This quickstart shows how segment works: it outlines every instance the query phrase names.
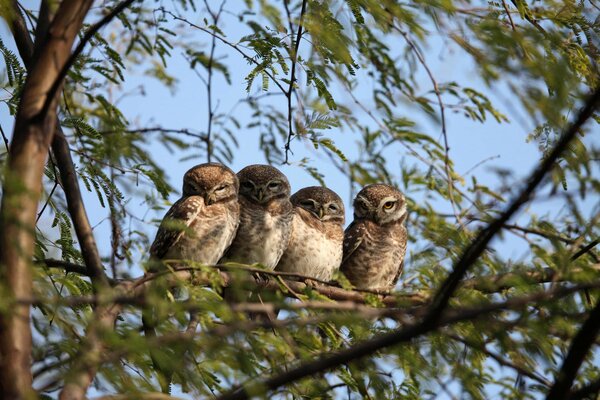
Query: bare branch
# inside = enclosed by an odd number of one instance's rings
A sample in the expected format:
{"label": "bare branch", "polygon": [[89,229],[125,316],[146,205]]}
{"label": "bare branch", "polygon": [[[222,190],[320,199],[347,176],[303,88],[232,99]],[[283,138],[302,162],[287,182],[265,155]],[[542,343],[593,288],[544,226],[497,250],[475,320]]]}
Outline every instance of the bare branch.
{"label": "bare branch", "polygon": [[444,168],[446,175],[446,179],[448,186],[448,193],[450,201],[457,223],[464,229],[464,226],[459,214],[454,196],[454,180],[451,173],[449,153],[450,149],[449,146],[445,113],[445,108],[439,88],[438,84],[421,51],[414,41],[410,37],[407,32],[394,25],[393,26],[403,37],[415,54],[418,60],[425,70],[431,82],[437,99],[440,112],[441,128],[444,141]]}

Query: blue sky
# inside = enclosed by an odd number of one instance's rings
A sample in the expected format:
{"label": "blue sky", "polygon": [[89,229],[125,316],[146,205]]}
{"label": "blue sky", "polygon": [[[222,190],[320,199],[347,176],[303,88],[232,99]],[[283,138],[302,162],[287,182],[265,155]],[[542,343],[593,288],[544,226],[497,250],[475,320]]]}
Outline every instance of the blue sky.
{"label": "blue sky", "polygon": [[[478,76],[473,61],[432,30],[428,47],[423,48],[427,60],[438,83],[454,81],[488,94],[500,111],[507,115],[511,122],[500,124],[489,118],[484,125],[460,115],[447,111],[447,126],[450,154],[459,173],[464,174],[482,161],[488,160],[463,178],[469,183],[471,173],[492,188],[500,184],[491,169],[495,166],[513,170],[515,182],[528,174],[541,158],[536,144],[524,141],[535,125],[513,99],[510,92],[503,86],[488,88]],[[147,68],[146,64],[128,64],[123,87],[110,87],[111,96],[115,99],[128,92],[137,93],[137,87],[144,85],[144,93],[124,97],[118,104],[133,127],[161,126],[176,129],[185,128],[197,131],[206,130],[207,103],[205,87],[196,74],[190,70],[179,49],[175,48],[167,72],[178,79],[176,91],[172,91],[143,73]],[[347,179],[334,168],[323,155],[313,149],[312,144],[294,140],[291,165],[278,166],[289,178],[293,191],[318,183],[294,163],[308,156],[323,174],[328,187],[337,192],[346,203],[348,224],[352,218],[350,191]],[[214,102],[219,104],[219,111],[230,111],[238,100],[246,97],[244,78],[251,68],[238,54],[218,42],[216,55],[230,67],[232,82],[229,86],[218,73],[214,79]],[[204,154],[172,153],[157,145],[152,145],[147,149],[162,163],[172,185],[180,191],[182,174],[192,166],[206,161]],[[84,192],[90,219],[103,255],[108,255],[110,250],[110,230],[106,209],[100,207],[95,194]],[[259,133],[255,130],[242,130],[237,137],[240,143],[234,162],[229,166],[236,171],[249,164],[265,162],[256,144]],[[157,228],[151,221],[162,217],[166,209],[160,212],[146,212],[143,197],[134,197],[127,207],[146,222],[136,224],[152,238]],[[332,130],[325,132],[350,159],[357,155],[356,132]],[[417,129],[441,140],[441,128],[439,124],[418,113],[409,105],[405,105],[408,114],[418,122]],[[359,89],[354,93],[367,108],[373,107],[370,97],[371,82],[365,69],[358,71]],[[526,243],[507,234],[505,241],[498,247],[510,257],[520,258],[528,247]],[[242,24],[229,14],[225,14],[223,29],[229,40],[235,42],[246,33]],[[531,214],[557,213],[560,201],[545,201],[522,211],[519,218],[523,222]],[[390,164],[398,166],[401,160],[415,162],[401,147],[395,147],[388,152]],[[210,38],[207,34],[186,28],[184,32],[199,43],[199,49],[207,51]],[[0,123],[6,133],[12,132],[12,119],[4,105],[0,105]],[[421,92],[431,90],[431,83],[421,69],[418,73]],[[243,124],[249,120],[249,110],[242,106],[235,108],[235,115]],[[7,46],[15,47],[4,23],[0,23],[0,34]],[[585,211],[591,213],[598,204],[597,199],[589,198],[585,203]],[[275,97],[271,102],[285,110],[283,97]],[[202,25],[201,15],[190,15],[190,21]],[[588,134],[586,142],[598,146],[598,139]],[[442,211],[451,212],[450,204],[439,204]],[[358,117],[366,120],[369,116],[357,109]],[[235,10],[236,1],[229,1],[228,9]],[[172,193],[169,199],[173,203],[178,197],[179,193]],[[410,251],[423,247],[425,243],[417,243]],[[143,251],[137,255],[141,261],[147,256]],[[111,29],[105,29],[102,34],[109,35]],[[305,80],[300,74],[300,84]],[[596,125],[593,133],[599,133]],[[259,90],[256,84],[252,91]]]}

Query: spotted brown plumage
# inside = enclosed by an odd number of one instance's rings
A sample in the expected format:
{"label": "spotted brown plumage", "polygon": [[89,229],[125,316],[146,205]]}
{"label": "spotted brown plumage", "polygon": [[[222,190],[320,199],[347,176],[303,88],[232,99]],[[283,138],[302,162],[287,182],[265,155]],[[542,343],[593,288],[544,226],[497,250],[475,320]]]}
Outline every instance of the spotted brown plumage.
{"label": "spotted brown plumage", "polygon": [[342,258],[342,251],[344,216],[344,206],[340,197],[334,192],[326,188],[314,186],[301,189],[290,198],[294,208],[294,215],[290,240],[288,245],[276,268],[279,271],[296,273],[321,280],[331,280],[335,272],[339,269]]}
{"label": "spotted brown plumage", "polygon": [[289,198],[290,194],[290,186],[286,177],[276,168],[266,165],[250,165],[239,171],[237,175],[240,182],[239,200],[240,208],[240,222],[235,239],[223,258],[223,262],[231,261],[247,264],[260,264],[268,269],[273,270],[281,257],[289,239],[293,214],[293,208]]}
{"label": "spotted brown plumage", "polygon": [[341,270],[352,284],[358,289],[381,290],[389,291],[394,287],[402,271],[407,242],[407,232],[404,224],[407,214],[405,198],[399,191],[388,185],[382,184],[373,184],[365,187],[358,193],[354,201],[354,221],[349,225],[344,234],[343,255]]}
{"label": "spotted brown plumage", "polygon": [[185,259],[209,265],[217,262],[232,242],[239,223],[239,206],[237,197],[239,184],[235,173],[225,166],[217,163],[208,163],[198,165],[188,170],[184,176],[182,196],[168,211],[162,221],[150,250],[152,256],[159,259]]}
{"label": "spotted brown plumage", "polygon": [[[182,197],[172,205],[161,222],[155,239],[150,249],[152,259],[187,260],[209,265],[215,264],[233,241],[239,222],[239,209],[238,198],[239,182],[234,172],[226,166],[216,163],[208,163],[195,166],[186,172],[183,178]],[[151,349],[150,356],[158,374],[158,379],[164,393],[168,393],[174,371],[172,366],[162,363],[160,358]],[[156,337],[155,329],[159,324],[154,308],[152,306],[142,311],[142,320],[145,337]],[[150,266],[151,271],[157,270],[157,263]]]}

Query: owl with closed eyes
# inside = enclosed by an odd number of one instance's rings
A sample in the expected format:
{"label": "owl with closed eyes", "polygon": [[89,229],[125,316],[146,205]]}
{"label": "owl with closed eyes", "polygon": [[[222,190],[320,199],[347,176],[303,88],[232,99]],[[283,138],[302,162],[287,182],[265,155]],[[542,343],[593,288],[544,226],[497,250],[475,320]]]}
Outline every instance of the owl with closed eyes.
{"label": "owl with closed eyes", "polygon": [[[187,171],[183,178],[182,197],[170,208],[160,224],[156,237],[150,249],[151,260],[187,260],[209,265],[215,264],[222,256],[233,240],[239,223],[239,209],[238,196],[239,182],[235,173],[226,166],[216,163],[204,163],[196,166]],[[151,349],[150,354],[163,392],[168,393],[174,370],[171,366],[160,361]],[[146,337],[156,337],[155,329],[161,321],[156,317],[155,308],[151,306],[142,311],[143,330]],[[150,265],[150,271],[154,272],[159,269],[159,265]]]}
{"label": "owl with closed eyes", "polygon": [[276,268],[279,271],[296,273],[313,278],[329,281],[340,266],[342,260],[343,228],[345,217],[344,205],[340,197],[334,191],[322,187],[315,186],[304,188],[295,193],[291,198],[294,211],[290,241]]}
{"label": "owl with closed eyes", "polygon": [[393,289],[402,271],[407,244],[407,232],[404,225],[407,215],[406,201],[402,193],[387,184],[373,184],[364,187],[357,195],[354,201],[354,220],[345,231],[343,247],[343,257],[341,270],[348,279],[356,288],[361,289],[388,291]]}
{"label": "owl with closed eyes", "polygon": [[239,197],[240,215],[240,222],[236,236],[233,242],[223,258],[224,262],[232,261],[247,264],[261,264],[269,270],[273,270],[279,261],[288,243],[291,231],[293,212],[293,207],[290,201],[290,185],[284,174],[274,167],[267,165],[250,165],[239,171],[237,175],[240,183]]}
{"label": "owl with closed eyes", "polygon": [[238,189],[239,185],[237,177],[233,171],[226,166],[216,163],[206,163],[195,166],[186,172],[183,179],[182,197],[170,208],[161,223],[154,241],[150,249],[151,256],[157,259],[182,259],[194,261],[208,265],[215,264],[222,256],[233,240],[238,227],[239,219]]}

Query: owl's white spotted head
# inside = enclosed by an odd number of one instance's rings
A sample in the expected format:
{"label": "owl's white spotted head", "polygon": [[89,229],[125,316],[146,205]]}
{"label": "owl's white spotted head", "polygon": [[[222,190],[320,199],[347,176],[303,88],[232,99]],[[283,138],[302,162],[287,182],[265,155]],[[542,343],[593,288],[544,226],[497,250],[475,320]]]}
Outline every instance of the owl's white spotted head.
{"label": "owl's white spotted head", "polygon": [[293,205],[304,209],[311,213],[314,217],[324,222],[331,221],[343,226],[344,222],[344,205],[341,199],[336,193],[329,189],[318,186],[310,186],[302,189],[295,193],[290,199]]}
{"label": "owl's white spotted head", "polygon": [[407,211],[405,198],[403,194],[391,186],[384,184],[372,184],[364,187],[357,195],[354,201],[354,215],[355,219],[367,219],[382,225],[397,221],[403,221],[407,215]]}
{"label": "owl's white spotted head", "polygon": [[193,167],[185,173],[183,180],[183,196],[200,196],[204,198],[206,204],[208,205],[223,201],[229,200],[233,198],[237,198],[239,187],[239,182],[235,173],[227,167],[218,163],[205,163]]}
{"label": "owl's white spotted head", "polygon": [[268,165],[257,165],[248,166],[239,171],[237,175],[240,182],[240,189],[239,194],[252,202],[260,204],[266,204],[275,199],[289,198],[291,190],[290,185],[285,175],[276,168]]}

